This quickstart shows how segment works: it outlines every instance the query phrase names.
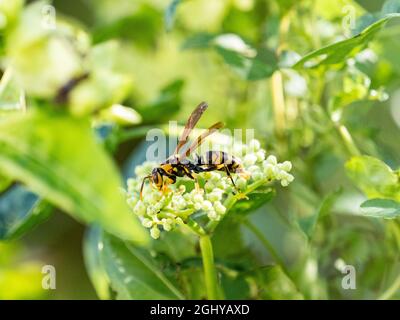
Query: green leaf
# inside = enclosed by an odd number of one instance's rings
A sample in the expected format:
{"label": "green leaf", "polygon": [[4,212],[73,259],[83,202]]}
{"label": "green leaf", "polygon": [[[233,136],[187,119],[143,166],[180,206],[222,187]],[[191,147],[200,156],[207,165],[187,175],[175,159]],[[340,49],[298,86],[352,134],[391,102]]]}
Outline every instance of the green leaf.
{"label": "green leaf", "polygon": [[180,110],[182,90],[184,86],[184,80],[179,79],[170,83],[162,89],[159,95],[155,100],[148,104],[143,106],[137,106],[136,110],[141,114],[143,118],[145,123],[151,122],[155,122],[159,123],[170,119],[171,115],[175,113]]}
{"label": "green leaf", "polygon": [[168,31],[172,30],[175,20],[175,18],[178,6],[182,1],[183,0],[172,0],[168,6],[165,11],[165,27],[167,31]]}
{"label": "green leaf", "polygon": [[353,56],[362,50],[373,38],[386,24],[388,21],[395,17],[399,17],[400,15],[396,14],[390,14],[375,22],[366,28],[360,33],[353,37],[327,46],[312,52],[308,54],[298,61],[292,68],[314,68],[323,65],[333,65],[343,63],[350,57]]}
{"label": "green leaf", "polygon": [[7,173],[11,178],[24,182],[27,186],[56,206],[66,211],[79,220],[88,223],[96,222],[106,230],[119,236],[141,243],[147,242],[147,233],[137,220],[132,216],[120,190],[121,182],[117,171],[100,144],[96,140],[95,135],[86,119],[76,119],[60,113],[47,113],[43,111],[33,111],[22,115],[9,116],[6,121],[0,121],[0,170]]}
{"label": "green leaf", "polygon": [[172,283],[165,276],[162,272],[153,262],[150,256],[145,252],[113,236],[103,233],[103,247],[101,251],[101,260],[110,280],[111,286],[118,293],[118,298],[123,299],[183,299],[184,297]]}
{"label": "green leaf", "polygon": [[271,299],[275,300],[290,299],[303,299],[302,294],[298,290],[295,285],[285,274],[279,266],[272,266],[258,269],[255,273],[257,284],[259,287],[259,294],[261,299]]}
{"label": "green leaf", "polygon": [[370,198],[391,198],[395,200],[400,200],[400,189],[399,176],[388,166],[380,160],[369,156],[357,156],[350,159],[346,164],[346,170],[348,175],[359,188]]}
{"label": "green leaf", "polygon": [[323,199],[321,204],[315,213],[308,217],[299,220],[299,225],[301,229],[306,235],[310,239],[312,238],[317,224],[320,219],[329,213],[340,194],[341,194],[342,190],[339,190],[331,193]]}
{"label": "green leaf", "polygon": [[17,238],[46,220],[52,214],[52,207],[47,203],[21,185],[15,185],[10,188],[0,195],[0,240],[8,240]]}
{"label": "green leaf", "polygon": [[278,64],[277,59],[274,53],[266,48],[261,47],[257,49],[252,48],[247,44],[236,34],[226,34],[214,35],[205,33],[201,33],[188,39],[182,46],[183,49],[204,49],[209,48],[213,49],[223,58],[224,62],[234,70],[238,75],[247,80],[258,80],[270,77],[274,71],[278,69]]}
{"label": "green leaf", "polygon": [[366,216],[372,217],[389,219],[393,219],[400,216],[400,202],[392,200],[386,199],[371,199],[362,203],[360,207],[361,209],[361,213]]}
{"label": "green leaf", "polygon": [[260,48],[254,57],[247,56],[242,53],[216,46],[216,51],[221,55],[225,62],[227,64],[242,77],[247,80],[259,80],[265,78],[270,77],[277,68],[277,64],[275,56],[271,52],[266,49]]}
{"label": "green leaf", "polygon": [[155,46],[158,38],[159,33],[162,29],[162,23],[160,18],[161,14],[157,9],[150,5],[142,4],[134,14],[128,15],[110,23],[97,26],[93,32],[93,41],[95,44],[112,39],[119,38],[127,40],[133,40],[136,45],[145,48],[151,48]]}
{"label": "green leaf", "polygon": [[4,191],[6,189],[12,184],[12,180],[10,178],[3,176],[0,172],[0,192]]}
{"label": "green leaf", "polygon": [[246,215],[250,214],[265,204],[272,200],[276,193],[274,189],[270,188],[264,189],[259,189],[249,194],[247,199],[243,201],[239,201],[235,204],[231,210],[237,214]]}
{"label": "green leaf", "polygon": [[101,263],[100,251],[103,247],[102,236],[103,230],[97,225],[93,225],[87,230],[84,238],[83,247],[83,253],[86,269],[88,273],[90,279],[95,289],[97,294],[100,299],[105,300],[110,299],[110,293],[109,282],[106,271]]}
{"label": "green leaf", "polygon": [[206,49],[212,46],[212,42],[216,36],[216,34],[206,33],[198,33],[186,39],[184,43],[182,44],[181,48],[182,50],[195,49]]}

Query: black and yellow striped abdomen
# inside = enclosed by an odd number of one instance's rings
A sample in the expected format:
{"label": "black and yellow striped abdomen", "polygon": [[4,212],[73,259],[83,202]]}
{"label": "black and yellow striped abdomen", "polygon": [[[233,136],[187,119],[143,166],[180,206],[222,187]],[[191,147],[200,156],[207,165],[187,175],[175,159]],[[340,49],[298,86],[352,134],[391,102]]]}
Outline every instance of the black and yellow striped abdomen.
{"label": "black and yellow striped abdomen", "polygon": [[225,171],[227,168],[230,173],[235,173],[238,168],[241,168],[241,164],[239,160],[235,157],[223,151],[214,151],[210,150],[200,157],[197,158],[196,164],[204,169],[204,171],[214,171],[212,170]]}

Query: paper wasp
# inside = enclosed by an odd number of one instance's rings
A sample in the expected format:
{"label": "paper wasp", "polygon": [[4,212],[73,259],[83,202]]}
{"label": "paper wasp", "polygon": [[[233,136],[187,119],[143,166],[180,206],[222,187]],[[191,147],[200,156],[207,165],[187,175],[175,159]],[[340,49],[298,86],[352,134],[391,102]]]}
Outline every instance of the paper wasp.
{"label": "paper wasp", "polygon": [[157,167],[152,170],[151,174],[143,178],[140,190],[140,199],[142,199],[142,193],[145,181],[148,179],[152,185],[156,186],[158,190],[165,192],[169,184],[174,184],[177,177],[188,177],[194,180],[196,189],[199,189],[199,187],[196,175],[202,172],[217,171],[224,171],[230,179],[236,189],[231,173],[238,173],[247,178],[248,176],[243,167],[239,159],[222,151],[208,151],[202,156],[197,156],[196,160],[192,162],[187,159],[204,141],[205,138],[223,127],[223,122],[217,122],[206,130],[183,152],[182,149],[188,141],[191,132],[208,106],[206,102],[202,102],[194,110],[187,121],[174,153]]}

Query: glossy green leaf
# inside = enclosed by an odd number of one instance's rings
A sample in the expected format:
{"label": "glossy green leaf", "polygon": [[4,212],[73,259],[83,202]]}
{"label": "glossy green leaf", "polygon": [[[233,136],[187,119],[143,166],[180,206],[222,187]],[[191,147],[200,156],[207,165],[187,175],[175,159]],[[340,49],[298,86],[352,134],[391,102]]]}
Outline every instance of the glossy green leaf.
{"label": "glossy green leaf", "polygon": [[178,6],[182,1],[183,0],[172,0],[168,6],[165,11],[165,26],[167,31],[170,31],[173,27]]}
{"label": "glossy green leaf", "polygon": [[350,57],[353,56],[362,50],[386,24],[391,19],[400,15],[396,14],[392,14],[384,17],[370,25],[360,33],[353,37],[327,46],[312,52],[308,54],[298,61],[293,67],[296,68],[314,68],[323,65],[333,65],[343,63]]}
{"label": "glossy green leaf", "polygon": [[14,185],[0,195],[0,240],[17,238],[30,230],[47,219],[52,214],[52,207],[47,203],[21,185]]}
{"label": "glossy green leaf", "polygon": [[399,176],[388,166],[380,160],[369,156],[358,156],[350,159],[346,164],[346,170],[348,175],[359,188],[370,198],[391,198],[395,200],[400,200],[400,189]]}
{"label": "glossy green leaf", "polygon": [[95,135],[86,120],[72,118],[63,114],[34,111],[23,115],[9,116],[6,121],[0,122],[0,169],[14,179],[21,181],[51,203],[63,209],[79,220],[88,223],[96,222],[106,230],[119,236],[143,243],[147,240],[147,235],[146,231],[135,218],[131,216],[120,189],[122,185],[117,171],[100,144],[96,140]]}
{"label": "glossy green leaf", "polygon": [[386,199],[371,199],[362,203],[360,207],[362,215],[373,217],[389,219],[393,219],[400,216],[400,202],[392,200]]}
{"label": "glossy green leaf", "polygon": [[87,230],[84,238],[83,247],[83,253],[86,269],[88,273],[90,279],[94,287],[99,298],[105,300],[110,298],[110,294],[109,281],[106,272],[101,263],[101,258],[100,253],[103,247],[102,235],[103,233],[102,229],[98,225],[93,225]]}
{"label": "glossy green leaf", "polygon": [[111,286],[117,293],[118,299],[135,299],[139,300],[146,299],[183,299],[183,295],[179,291],[154,263],[147,253],[113,236],[103,233],[101,255],[101,260],[110,280]]}

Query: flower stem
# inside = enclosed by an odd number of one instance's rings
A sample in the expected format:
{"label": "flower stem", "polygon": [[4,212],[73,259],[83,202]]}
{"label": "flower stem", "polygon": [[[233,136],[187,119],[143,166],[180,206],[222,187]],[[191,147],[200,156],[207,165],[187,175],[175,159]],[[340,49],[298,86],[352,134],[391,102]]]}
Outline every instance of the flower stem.
{"label": "flower stem", "polygon": [[218,298],[218,290],[217,277],[214,260],[213,251],[211,240],[208,235],[204,235],[200,237],[200,246],[202,257],[203,262],[204,274],[206,286],[207,298],[210,300],[214,300]]}
{"label": "flower stem", "polygon": [[347,127],[342,124],[336,124],[336,127],[340,136],[341,137],[346,148],[348,152],[351,156],[357,156],[361,155],[361,153],[355,143],[350,133],[347,128]]}

